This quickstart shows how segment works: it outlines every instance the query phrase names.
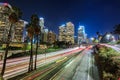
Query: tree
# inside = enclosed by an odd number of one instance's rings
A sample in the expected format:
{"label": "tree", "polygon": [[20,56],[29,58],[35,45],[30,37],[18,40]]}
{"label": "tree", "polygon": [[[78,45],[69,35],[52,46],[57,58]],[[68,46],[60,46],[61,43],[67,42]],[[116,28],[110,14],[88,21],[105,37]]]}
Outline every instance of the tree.
{"label": "tree", "polygon": [[97,36],[99,36],[101,34],[98,32],[96,32]]}
{"label": "tree", "polygon": [[98,32],[96,32],[98,39],[99,43],[100,42],[103,36]]}
{"label": "tree", "polygon": [[33,47],[33,42],[34,30],[33,26],[32,26],[30,22],[28,25],[26,25],[27,30],[29,39],[30,39],[31,45],[30,56],[29,65],[28,72],[32,71],[33,69],[33,54],[32,47],[33,49],[32,45]]}
{"label": "tree", "polygon": [[10,45],[11,33],[13,24],[15,24],[19,19],[15,12],[12,11],[10,15],[9,16],[9,20],[11,24],[10,23],[10,27],[8,35],[6,44],[6,48],[4,57],[2,69],[1,74],[1,76],[3,76],[5,71],[6,66],[6,62],[8,53],[9,43]]}
{"label": "tree", "polygon": [[32,49],[33,47],[32,48],[33,42],[34,35],[36,35],[37,41],[36,46],[35,59],[34,69],[36,70],[37,54],[38,52],[38,36],[40,32],[39,19],[37,15],[35,14],[34,13],[31,17],[31,22],[26,26],[28,33],[28,37],[30,38],[31,44],[31,49],[30,58],[28,72],[29,72],[33,70],[33,53]]}
{"label": "tree", "polygon": [[39,17],[35,14],[31,16],[31,22],[33,27],[34,25],[34,29],[37,40],[36,45],[35,58],[34,70],[36,70],[36,64],[37,66],[36,62],[37,64],[37,59],[38,47],[38,36],[40,32],[39,19]]}
{"label": "tree", "polygon": [[35,63],[34,68],[36,71],[36,67],[37,63],[36,65],[37,61],[38,48],[38,36],[40,32],[40,29],[37,25],[35,28],[35,33],[37,37],[36,49],[35,56]]}
{"label": "tree", "polygon": [[116,24],[118,25],[115,25],[113,33],[119,35],[118,38],[119,40],[120,38],[120,24]]}
{"label": "tree", "polygon": [[12,6],[13,9],[18,17],[18,18],[22,18],[22,14],[23,14],[20,8],[16,7],[17,6]]}

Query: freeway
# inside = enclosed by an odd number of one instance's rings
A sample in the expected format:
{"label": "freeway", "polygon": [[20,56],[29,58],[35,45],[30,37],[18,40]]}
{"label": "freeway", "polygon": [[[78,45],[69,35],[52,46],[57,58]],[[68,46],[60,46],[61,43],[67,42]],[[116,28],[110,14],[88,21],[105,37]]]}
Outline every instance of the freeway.
{"label": "freeway", "polygon": [[52,64],[48,66],[47,67],[42,69],[43,70],[38,71],[35,73],[31,75],[30,73],[30,75],[26,77],[21,79],[22,80],[48,80],[57,72],[63,67],[69,63],[79,54],[81,53],[75,52],[77,53],[72,53],[68,55],[63,58],[56,61]]}
{"label": "freeway", "polygon": [[[79,48],[77,47],[73,48],[71,48],[58,51],[54,52],[46,53],[46,56],[49,56],[47,57],[51,56],[64,53],[67,52],[77,49]],[[12,65],[14,64],[10,64],[13,63],[17,62],[18,63],[17,61],[29,60],[29,56],[25,57],[23,57],[11,59],[7,59],[7,65]],[[39,56],[38,54],[38,58],[41,58],[45,57],[44,54],[40,54]],[[0,68],[2,65],[3,61],[1,59],[0,64]]]}
{"label": "freeway", "polygon": [[76,69],[76,71],[72,79],[73,80],[99,80],[99,76],[97,66],[93,63],[95,63],[94,58],[91,53],[93,52],[91,50],[87,50],[85,53],[85,54],[82,60],[79,64]]}
{"label": "freeway", "polygon": [[65,80],[71,80],[73,75],[74,75],[74,74],[76,67],[83,56],[85,54],[83,53],[84,51],[80,54],[74,59],[64,67],[53,76],[50,80],[62,80],[60,79]]}
{"label": "freeway", "polygon": [[118,52],[120,52],[120,46],[118,45],[109,45],[109,47],[110,47],[117,51]]}
{"label": "freeway", "polygon": [[[8,79],[16,76],[27,72],[28,70],[29,57],[20,57],[22,58],[8,59],[7,61],[7,65],[4,77],[4,79]],[[66,56],[72,53],[80,51],[81,49],[80,50],[77,46],[76,48],[72,48],[60,51],[49,53],[45,55],[45,54],[38,55],[37,63],[37,67],[40,67],[45,65],[46,64],[51,63],[56,60],[61,58],[62,57]],[[2,61],[0,61],[0,71],[2,66]]]}
{"label": "freeway", "polygon": [[95,57],[91,54],[92,52],[92,50],[88,48],[85,50],[74,59],[67,65],[64,67],[51,78],[50,80],[99,80],[99,76],[97,66],[93,63],[95,63],[94,58]]}
{"label": "freeway", "polygon": [[120,44],[115,44],[117,45],[113,45],[115,46],[119,48],[120,48]]}
{"label": "freeway", "polygon": [[117,51],[118,52],[120,52],[120,46],[116,45],[112,45],[106,44],[102,44],[100,45],[104,45],[113,49]]}

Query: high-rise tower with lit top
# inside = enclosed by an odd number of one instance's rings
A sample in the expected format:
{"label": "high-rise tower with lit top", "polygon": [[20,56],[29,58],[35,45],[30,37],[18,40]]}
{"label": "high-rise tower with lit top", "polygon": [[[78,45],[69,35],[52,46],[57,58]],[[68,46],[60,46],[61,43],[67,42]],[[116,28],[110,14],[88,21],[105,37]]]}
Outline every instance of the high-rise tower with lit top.
{"label": "high-rise tower with lit top", "polygon": [[78,44],[81,44],[82,42],[86,42],[86,38],[87,36],[85,32],[85,27],[83,26],[79,26],[78,31]]}
{"label": "high-rise tower with lit top", "polygon": [[59,41],[63,41],[74,44],[74,24],[72,22],[68,22],[68,23],[65,24],[67,25],[61,25],[59,28]]}

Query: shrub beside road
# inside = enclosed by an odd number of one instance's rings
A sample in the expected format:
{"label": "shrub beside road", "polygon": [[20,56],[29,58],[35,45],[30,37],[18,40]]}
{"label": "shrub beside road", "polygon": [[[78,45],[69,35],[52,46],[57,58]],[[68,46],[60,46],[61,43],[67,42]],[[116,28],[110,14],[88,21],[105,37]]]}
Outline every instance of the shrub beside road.
{"label": "shrub beside road", "polygon": [[[43,54],[51,52],[55,52],[56,51],[61,50],[61,48],[56,48],[58,49],[54,48],[49,48],[47,49],[40,49],[38,50],[38,54]],[[23,52],[25,53],[14,54],[8,58],[15,58],[19,57],[28,56],[30,55],[30,52]],[[35,53],[34,49],[33,52],[34,53]]]}
{"label": "shrub beside road", "polygon": [[105,46],[100,45],[96,45],[94,48],[95,53],[94,56],[95,54],[95,59],[96,59],[99,70],[100,76],[101,76],[101,80],[117,80],[120,76],[120,53],[117,52],[111,48],[109,48]]}

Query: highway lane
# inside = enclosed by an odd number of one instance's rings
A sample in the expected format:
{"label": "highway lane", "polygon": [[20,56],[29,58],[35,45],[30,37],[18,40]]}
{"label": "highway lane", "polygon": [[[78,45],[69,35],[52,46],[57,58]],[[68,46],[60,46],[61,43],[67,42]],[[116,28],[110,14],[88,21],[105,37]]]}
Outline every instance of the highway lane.
{"label": "highway lane", "polygon": [[[22,63],[21,64],[9,66],[7,69],[14,68],[18,66],[22,66],[23,68],[24,64],[25,64],[25,65],[29,63],[30,62],[26,62],[26,63],[22,61]],[[66,54],[66,53],[62,53],[64,54],[53,55],[55,56],[46,57],[46,61],[48,58],[58,57],[63,55]],[[38,59],[38,61],[39,61],[42,62],[40,61],[45,62],[45,57],[44,59],[42,58],[43,59]],[[74,50],[73,49],[73,51],[74,51]],[[72,52],[72,51],[71,50],[71,52]],[[69,53],[67,53],[67,54],[68,54]]]}
{"label": "highway lane", "polygon": [[87,47],[89,48],[85,49],[85,51],[84,51],[80,54],[73,60],[67,65],[63,68],[50,79],[51,80],[99,80],[99,76],[97,66],[93,63],[95,63],[94,58],[95,57],[91,54],[92,52],[91,48]]}
{"label": "highway lane", "polygon": [[85,54],[82,59],[82,60],[78,66],[77,65],[76,71],[72,79],[73,80],[99,80],[99,75],[97,67],[94,63],[95,63],[93,55],[91,54],[92,52],[92,50],[87,50],[85,53]]}
{"label": "highway lane", "polygon": [[[26,62],[30,61],[29,60],[29,56],[25,57],[17,58],[11,59],[7,59],[7,66],[11,67],[10,66],[12,65],[21,63]],[[59,54],[63,54],[63,53],[71,51],[76,49],[78,48],[72,48],[74,49],[70,48],[72,49],[68,49],[55,52],[52,52],[48,54],[46,52],[46,57],[54,56],[55,55]],[[38,60],[44,58],[45,58],[45,54],[42,54],[38,55]],[[2,63],[4,62],[0,61],[0,69],[2,67]]]}
{"label": "highway lane", "polygon": [[60,64],[65,62],[66,61],[68,57],[64,57],[64,58],[60,60],[60,62],[55,61],[57,62],[55,62],[51,65],[47,66],[47,68],[45,68],[34,74],[24,78],[21,80],[35,80],[37,78],[42,76],[42,77],[50,71],[51,71],[57,67],[61,65]]}
{"label": "highway lane", "polygon": [[79,63],[79,62],[83,56],[84,54],[84,50],[82,53],[78,53],[80,54],[69,63],[59,71],[49,80],[71,80],[74,74],[76,68]]}
{"label": "highway lane", "polygon": [[[71,48],[65,49],[58,51],[54,52],[46,53],[46,56],[49,56],[47,57],[51,56],[64,53],[67,52],[78,49],[78,47],[74,47],[76,48]],[[16,63],[17,62],[18,64],[18,61],[22,61],[27,60],[29,61],[29,56],[25,57],[23,57],[11,59],[7,59],[7,65],[12,65],[12,63]],[[44,58],[45,56],[45,54],[40,54],[39,53],[38,58]],[[3,61],[1,59],[0,64],[0,68],[2,65]]]}
{"label": "highway lane", "polygon": [[[10,78],[24,73],[28,71],[28,64],[20,66],[19,66],[13,69],[9,69],[8,72],[7,70],[4,76],[5,79],[9,79]],[[44,66],[44,65],[52,62],[60,58],[58,55],[58,57],[54,57],[46,59],[46,63],[45,60],[37,61],[37,67],[39,67]]]}
{"label": "highway lane", "polygon": [[[72,59],[79,53],[71,53],[65,57],[61,59],[56,61],[54,64],[49,66],[45,69],[43,69],[43,70],[38,72],[34,74],[29,76],[29,77],[22,79],[23,80],[47,80],[58,71],[59,71],[59,69],[64,65],[62,64],[67,65],[68,62],[69,64],[71,62],[71,58]],[[55,71],[55,72],[54,73],[54,71]],[[67,63],[66,63],[66,62],[67,62]]]}
{"label": "highway lane", "polygon": [[[16,59],[18,60],[14,60],[16,61],[10,59],[10,62],[9,60],[7,66],[4,77],[6,79],[19,75],[24,73],[27,72],[28,68],[29,58],[25,57],[26,58],[20,58],[24,60]],[[62,56],[70,54],[72,52],[79,50],[78,48],[75,48],[71,49],[70,50],[68,49],[63,51],[62,49],[62,51],[58,51],[58,54],[57,52],[53,52],[52,55],[48,54],[48,56],[46,53],[46,58],[45,60],[45,55],[42,55],[43,58],[41,58],[40,54],[38,57],[37,63],[37,67],[39,67],[51,62],[52,62],[57,59],[61,58]]]}
{"label": "highway lane", "polygon": [[104,44],[100,44],[105,46],[108,47],[109,47],[117,51],[118,52],[120,52],[120,47],[119,47],[115,45]]}
{"label": "highway lane", "polygon": [[117,45],[113,45],[115,46],[119,48],[120,48],[120,44],[115,44]]}

